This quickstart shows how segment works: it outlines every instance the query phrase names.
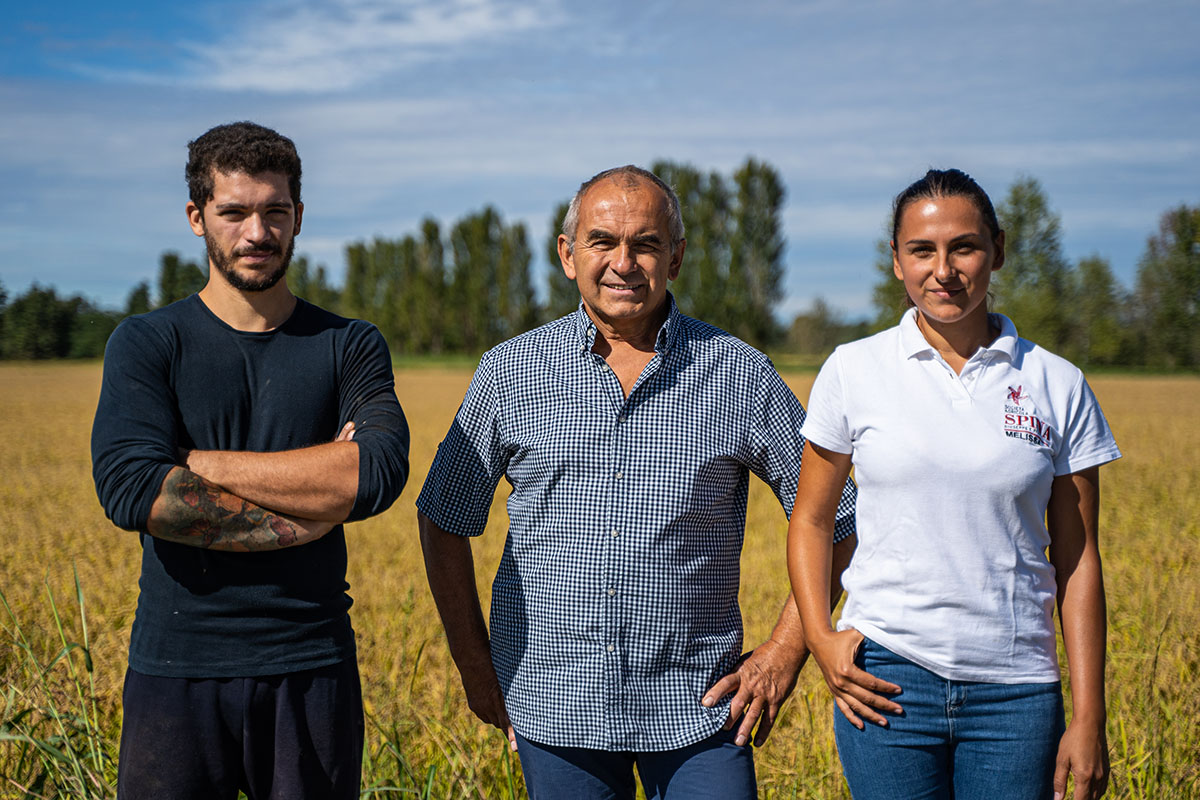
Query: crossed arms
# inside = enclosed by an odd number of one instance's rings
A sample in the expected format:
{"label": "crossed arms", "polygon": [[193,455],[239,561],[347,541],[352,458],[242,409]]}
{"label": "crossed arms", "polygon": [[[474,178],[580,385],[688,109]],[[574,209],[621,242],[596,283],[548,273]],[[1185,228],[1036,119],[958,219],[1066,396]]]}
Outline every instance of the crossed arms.
{"label": "crossed arms", "polygon": [[[336,409],[320,410],[320,403],[297,403],[298,423],[284,439],[311,442],[313,432],[328,428],[312,414],[337,414],[344,426],[332,441],[293,449],[265,452],[269,437],[260,440],[259,451],[176,449],[186,440],[177,392],[201,392],[207,390],[194,368],[187,382],[178,377],[180,344],[164,333],[170,326],[154,327],[137,317],[124,321],[110,339],[106,352],[103,384],[92,437],[93,471],[98,496],[109,518],[122,529],[143,531],[162,539],[191,546],[230,551],[272,550],[316,541],[345,520],[366,518],[387,509],[399,494],[408,475],[408,428],[393,389],[391,366],[385,343],[374,328],[356,325],[343,349],[340,368],[323,370],[320,364],[296,378],[293,387],[304,386],[304,380],[320,380],[320,391],[336,391]],[[281,413],[287,413],[288,404],[279,391]],[[338,381],[334,388],[323,382]]]}
{"label": "crossed arms", "polygon": [[151,508],[146,528],[151,535],[190,546],[231,551],[260,551],[300,545],[319,539],[348,517],[358,494],[359,448],[350,442],[355,429],[352,422],[345,425],[334,442],[295,450],[276,452],[188,451],[183,454],[182,463],[169,471]]}

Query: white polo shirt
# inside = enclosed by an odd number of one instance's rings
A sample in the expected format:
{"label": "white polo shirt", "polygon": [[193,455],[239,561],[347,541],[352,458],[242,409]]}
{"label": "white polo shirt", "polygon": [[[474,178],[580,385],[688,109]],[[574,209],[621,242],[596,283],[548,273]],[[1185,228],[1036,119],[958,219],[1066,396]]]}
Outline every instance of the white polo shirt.
{"label": "white polo shirt", "polygon": [[812,390],[802,434],[813,443],[838,453],[851,453],[859,490],[857,513],[859,545],[842,583],[849,595],[837,628],[855,628],[881,645],[947,679],[1007,683],[1055,682],[1060,679],[1054,636],[1055,572],[1044,551],[1051,541],[1044,521],[1053,479],[1120,458],[1112,433],[1080,369],[1017,335],[1013,322],[1000,314],[991,315],[1002,331],[992,344],[975,352],[958,375],[923,337],[911,308],[897,327],[837,348],[820,371]]}

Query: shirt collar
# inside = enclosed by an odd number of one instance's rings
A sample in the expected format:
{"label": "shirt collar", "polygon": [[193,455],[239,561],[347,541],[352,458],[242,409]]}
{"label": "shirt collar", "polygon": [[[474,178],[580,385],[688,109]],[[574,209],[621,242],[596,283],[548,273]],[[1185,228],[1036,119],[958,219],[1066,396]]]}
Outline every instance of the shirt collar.
{"label": "shirt collar", "polygon": [[[922,353],[932,352],[933,348],[921,333],[916,320],[917,310],[914,306],[904,314],[899,325],[902,350],[906,358],[911,358]],[[1005,356],[1010,360],[1015,360],[1018,336],[1014,325],[1011,320],[1002,314],[990,313],[989,321],[1000,326],[1000,333],[991,344],[982,349],[996,354]]]}
{"label": "shirt collar", "polygon": [[933,348],[925,338],[918,327],[916,319],[917,309],[911,306],[902,317],[899,327],[902,351],[907,359],[926,352],[932,352]]}
{"label": "shirt collar", "polygon": [[[655,343],[655,352],[667,354],[677,343],[682,335],[683,326],[681,323],[682,315],[672,295],[669,291],[666,296],[668,309],[667,317],[657,333]],[[577,341],[582,352],[590,351],[594,345],[597,332],[596,325],[586,311],[581,300],[575,313],[575,322]]]}

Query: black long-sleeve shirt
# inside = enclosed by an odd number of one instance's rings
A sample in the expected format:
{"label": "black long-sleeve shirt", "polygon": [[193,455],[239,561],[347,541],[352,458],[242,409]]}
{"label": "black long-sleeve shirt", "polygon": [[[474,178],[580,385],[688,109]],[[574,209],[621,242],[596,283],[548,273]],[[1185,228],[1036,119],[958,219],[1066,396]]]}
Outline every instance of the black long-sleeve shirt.
{"label": "black long-sleeve shirt", "polygon": [[359,455],[358,494],[349,520],[362,519],[387,509],[399,495],[408,475],[408,428],[395,394],[389,354],[381,334],[369,323],[341,318],[301,300],[286,323],[271,332],[240,332],[223,323],[195,295],[161,309],[125,320],[111,336],[106,349],[102,390],[92,435],[93,475],[101,504],[116,526],[141,532],[143,551],[139,601],[130,643],[130,667],[145,674],[182,677],[243,677],[283,673],[329,665],[354,655],[354,638],[350,623],[344,530],[340,525],[315,542],[274,552],[234,553],[206,550],[152,537],[147,533],[148,514],[166,475],[176,463],[178,449],[273,452],[331,442],[345,422],[353,419]]}

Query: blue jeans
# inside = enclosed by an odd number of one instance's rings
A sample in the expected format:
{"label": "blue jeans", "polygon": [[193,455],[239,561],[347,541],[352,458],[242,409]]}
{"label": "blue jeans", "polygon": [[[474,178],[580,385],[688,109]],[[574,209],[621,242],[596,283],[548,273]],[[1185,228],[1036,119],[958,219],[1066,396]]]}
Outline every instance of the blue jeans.
{"label": "blue jeans", "polygon": [[753,800],[757,794],[752,750],[749,745],[739,746],[734,742],[736,731],[722,731],[685,748],[658,752],[624,752],[537,744],[516,733],[519,755],[529,796],[533,800],[633,800],[636,792],[634,773],[635,764],[648,800],[739,800]]}
{"label": "blue jeans", "polygon": [[1060,683],[1007,684],[946,680],[870,640],[865,639],[855,663],[872,675],[899,685],[903,692],[894,698],[905,710],[899,715],[882,712],[889,722],[886,728],[867,722],[862,732],[853,726],[835,706],[835,739],[846,779],[854,800],[1036,800],[1053,798],[1052,782],[1058,745],[1065,727]]}

